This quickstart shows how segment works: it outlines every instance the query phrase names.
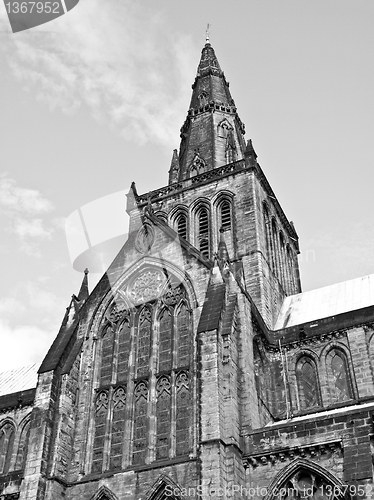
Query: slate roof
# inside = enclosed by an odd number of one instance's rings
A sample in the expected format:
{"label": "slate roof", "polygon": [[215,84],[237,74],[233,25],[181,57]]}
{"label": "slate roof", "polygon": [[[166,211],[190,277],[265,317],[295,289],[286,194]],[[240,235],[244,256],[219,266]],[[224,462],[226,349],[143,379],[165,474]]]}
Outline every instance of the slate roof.
{"label": "slate roof", "polygon": [[301,324],[319,319],[325,318],[374,305],[374,274],[343,282],[291,296],[286,297],[282,306],[274,328],[276,330]]}
{"label": "slate roof", "polygon": [[35,388],[37,383],[37,375],[38,367],[37,363],[32,365],[11,370],[0,372],[0,396],[6,395],[30,389]]}

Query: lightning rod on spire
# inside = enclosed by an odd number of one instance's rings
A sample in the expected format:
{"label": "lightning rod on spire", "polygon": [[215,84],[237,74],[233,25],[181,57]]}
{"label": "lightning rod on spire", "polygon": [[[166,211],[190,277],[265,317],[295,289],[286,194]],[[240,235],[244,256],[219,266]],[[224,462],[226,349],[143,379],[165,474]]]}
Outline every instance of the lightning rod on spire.
{"label": "lightning rod on spire", "polygon": [[210,43],[209,32],[210,26],[209,22],[207,25],[206,32],[206,43]]}

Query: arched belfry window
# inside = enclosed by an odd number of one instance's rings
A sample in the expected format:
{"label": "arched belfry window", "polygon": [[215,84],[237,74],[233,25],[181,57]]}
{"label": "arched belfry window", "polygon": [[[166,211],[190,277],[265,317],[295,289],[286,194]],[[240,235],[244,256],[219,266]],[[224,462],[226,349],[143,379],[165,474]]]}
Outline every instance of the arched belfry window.
{"label": "arched belfry window", "polygon": [[176,218],[176,227],[178,235],[184,238],[185,239],[187,239],[187,217],[185,213],[179,213]]}
{"label": "arched belfry window", "polygon": [[331,398],[332,402],[342,402],[353,398],[353,394],[351,381],[349,373],[347,359],[344,353],[339,349],[332,349],[326,357],[327,366],[327,370],[330,386]]}
{"label": "arched belfry window", "polygon": [[0,429],[0,474],[7,474],[9,471],[10,463],[12,456],[15,434],[15,428],[10,422],[6,422]]}
{"label": "arched belfry window", "polygon": [[[96,386],[92,402],[92,429],[93,437],[91,465],[91,473],[101,473],[107,470],[116,470],[189,454],[191,450],[192,406],[190,368],[192,356],[192,316],[186,288],[177,278],[158,268],[148,268],[142,272],[138,272],[119,294],[121,298],[108,307],[98,341],[97,361],[98,365]],[[120,301],[126,296],[132,303],[131,307]]]}
{"label": "arched belfry window", "polygon": [[227,231],[231,229],[232,225],[231,206],[230,202],[227,200],[223,200],[219,207],[220,219],[220,227],[224,229],[223,230]]}
{"label": "arched belfry window", "polygon": [[296,374],[298,393],[298,398],[300,410],[305,410],[321,406],[320,388],[316,366],[313,359],[308,356],[303,356],[298,361],[296,367]]}
{"label": "arched belfry window", "polygon": [[203,206],[197,213],[197,220],[198,232],[197,237],[198,243],[198,247],[201,252],[205,257],[209,258],[210,252],[210,238],[209,229],[210,231],[209,222],[209,215],[208,210]]}

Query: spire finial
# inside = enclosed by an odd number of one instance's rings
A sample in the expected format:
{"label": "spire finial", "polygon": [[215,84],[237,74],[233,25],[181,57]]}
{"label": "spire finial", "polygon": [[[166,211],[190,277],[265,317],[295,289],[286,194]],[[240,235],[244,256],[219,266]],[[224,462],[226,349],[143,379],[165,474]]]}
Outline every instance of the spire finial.
{"label": "spire finial", "polygon": [[210,24],[208,22],[206,30],[206,44],[210,44],[210,40],[209,35]]}

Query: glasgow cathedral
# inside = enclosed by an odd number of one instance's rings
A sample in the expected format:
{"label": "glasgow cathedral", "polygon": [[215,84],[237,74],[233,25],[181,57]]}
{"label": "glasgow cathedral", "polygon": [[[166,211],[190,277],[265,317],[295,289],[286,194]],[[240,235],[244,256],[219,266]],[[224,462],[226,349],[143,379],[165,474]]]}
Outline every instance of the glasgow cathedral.
{"label": "glasgow cathedral", "polygon": [[298,265],[299,243],[296,229],[286,216],[257,159],[253,143],[244,139],[245,129],[212,46],[208,39],[201,54],[188,111],[181,132],[180,148],[173,153],[167,186],[140,195],[133,183],[126,197],[130,222],[128,239],[93,291],[89,292],[87,270],[78,294],[73,296],[56,337],[38,370],[37,384],[16,385],[28,378],[28,370],[16,370],[0,378],[0,500],[162,500],[203,499],[306,500],[371,498],[373,489],[374,333],[374,275],[302,293]]}

